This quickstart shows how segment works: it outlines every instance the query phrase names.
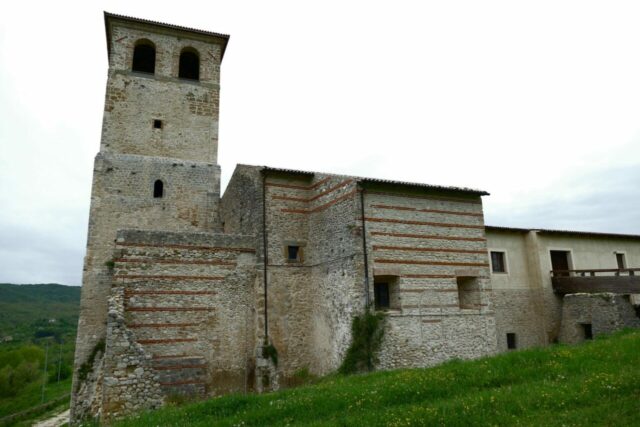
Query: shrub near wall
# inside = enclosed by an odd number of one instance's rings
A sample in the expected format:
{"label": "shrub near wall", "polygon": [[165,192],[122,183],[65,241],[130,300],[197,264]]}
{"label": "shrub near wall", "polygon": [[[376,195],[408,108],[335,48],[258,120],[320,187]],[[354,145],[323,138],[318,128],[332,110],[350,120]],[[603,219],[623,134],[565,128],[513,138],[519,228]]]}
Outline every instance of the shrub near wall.
{"label": "shrub near wall", "polygon": [[338,371],[343,374],[349,374],[372,371],[378,361],[377,356],[379,350],[384,336],[384,327],[385,315],[380,312],[372,312],[368,310],[361,315],[354,317],[352,321],[352,341],[344,360]]}

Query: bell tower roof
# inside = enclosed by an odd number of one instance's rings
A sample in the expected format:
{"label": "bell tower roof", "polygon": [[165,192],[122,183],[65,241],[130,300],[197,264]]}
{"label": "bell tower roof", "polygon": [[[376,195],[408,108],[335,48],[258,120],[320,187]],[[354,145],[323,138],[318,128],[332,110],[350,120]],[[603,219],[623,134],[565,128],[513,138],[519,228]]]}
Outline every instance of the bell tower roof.
{"label": "bell tower roof", "polygon": [[108,57],[111,58],[112,40],[112,24],[116,22],[133,25],[144,28],[147,32],[160,29],[172,32],[176,34],[211,42],[217,43],[222,45],[221,54],[221,59],[223,58],[230,35],[197,29],[165,23],[110,13],[104,10],[104,16],[106,33],[107,49]]}

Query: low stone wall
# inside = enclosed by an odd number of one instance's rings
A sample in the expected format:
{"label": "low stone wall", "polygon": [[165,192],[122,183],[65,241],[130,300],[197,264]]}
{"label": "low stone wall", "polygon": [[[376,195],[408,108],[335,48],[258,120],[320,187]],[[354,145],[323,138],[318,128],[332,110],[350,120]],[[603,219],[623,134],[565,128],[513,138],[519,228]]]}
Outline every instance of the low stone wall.
{"label": "low stone wall", "polygon": [[520,349],[545,345],[546,333],[540,306],[540,292],[532,289],[497,289],[493,288],[493,297],[495,310],[498,351],[508,351],[507,338],[508,333],[515,334],[515,341],[516,349]]}
{"label": "low stone wall", "polygon": [[640,328],[640,319],[636,314],[634,307],[631,303],[629,295],[606,293],[589,294],[582,293],[564,295],[563,304],[562,319],[559,340],[563,343],[578,343],[584,341],[587,337],[589,326],[593,337],[603,334],[611,333],[627,327]]}
{"label": "low stone wall", "polygon": [[255,343],[253,305],[253,289],[256,272],[253,237],[205,233],[120,230],[117,235],[112,271],[113,277],[109,301],[105,356],[99,354],[85,386],[87,396],[92,396],[74,419],[79,419],[86,414],[99,415],[103,420],[158,407],[176,395],[184,395],[197,398],[253,389],[253,379]]}
{"label": "low stone wall", "polygon": [[104,414],[104,419],[114,418],[142,410],[159,408],[163,403],[163,395],[159,381],[159,377],[154,370],[152,364],[152,356],[136,341],[136,337],[127,327],[125,319],[125,287],[116,285],[112,289],[109,305],[106,345],[104,361],[104,368],[102,410]]}

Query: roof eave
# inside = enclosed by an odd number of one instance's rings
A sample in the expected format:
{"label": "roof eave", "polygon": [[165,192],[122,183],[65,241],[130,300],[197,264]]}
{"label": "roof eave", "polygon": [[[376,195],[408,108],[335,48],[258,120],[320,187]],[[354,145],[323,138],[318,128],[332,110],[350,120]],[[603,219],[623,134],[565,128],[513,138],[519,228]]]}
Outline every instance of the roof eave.
{"label": "roof eave", "polygon": [[118,19],[131,22],[149,25],[152,25],[174,30],[217,38],[222,39],[221,61],[223,59],[230,36],[226,34],[213,32],[171,24],[149,20],[111,13],[104,11],[104,18],[107,41],[107,47],[108,57],[110,57],[111,47],[109,43],[110,37],[109,19]]}

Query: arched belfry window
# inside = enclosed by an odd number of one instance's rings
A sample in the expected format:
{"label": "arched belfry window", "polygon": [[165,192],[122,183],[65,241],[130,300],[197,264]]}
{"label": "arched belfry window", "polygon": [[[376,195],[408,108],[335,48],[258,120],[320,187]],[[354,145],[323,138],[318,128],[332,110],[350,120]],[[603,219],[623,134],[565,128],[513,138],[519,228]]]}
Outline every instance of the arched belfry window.
{"label": "arched belfry window", "polygon": [[138,41],[135,46],[134,49],[132,65],[132,71],[142,72],[154,74],[155,70],[156,49],[152,42],[143,39]]}
{"label": "arched belfry window", "polygon": [[199,80],[200,62],[198,53],[195,49],[191,48],[186,48],[182,50],[180,55],[179,66],[179,78],[194,80]]}
{"label": "arched belfry window", "polygon": [[154,184],[153,197],[156,198],[162,198],[164,194],[163,184],[163,180],[156,180]]}

